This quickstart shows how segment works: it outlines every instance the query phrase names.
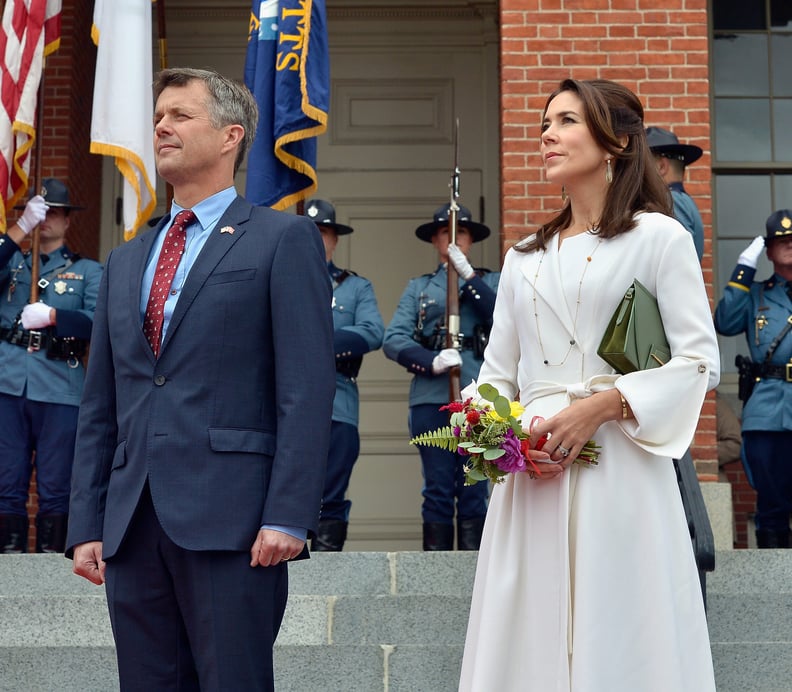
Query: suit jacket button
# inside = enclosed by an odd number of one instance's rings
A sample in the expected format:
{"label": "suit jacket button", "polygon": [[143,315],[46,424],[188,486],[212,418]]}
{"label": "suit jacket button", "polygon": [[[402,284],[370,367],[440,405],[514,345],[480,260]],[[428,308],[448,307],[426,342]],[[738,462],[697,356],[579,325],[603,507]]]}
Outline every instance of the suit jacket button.
{"label": "suit jacket button", "polygon": [[166,381],[166,377],[163,375],[157,375],[154,379],[154,381],[155,385],[160,386],[164,385]]}

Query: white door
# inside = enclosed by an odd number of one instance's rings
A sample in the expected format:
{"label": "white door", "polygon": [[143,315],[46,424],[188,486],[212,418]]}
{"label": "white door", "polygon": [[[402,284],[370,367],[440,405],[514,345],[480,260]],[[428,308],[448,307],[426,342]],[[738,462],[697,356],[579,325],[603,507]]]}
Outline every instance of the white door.
{"label": "white door", "polygon": [[[433,211],[448,200],[454,153],[454,122],[459,119],[460,202],[493,229],[491,239],[474,246],[472,264],[497,269],[500,264],[499,221],[499,130],[496,1],[443,0],[409,8],[388,0],[327,2],[332,85],[328,133],[319,138],[318,155],[319,188],[315,196],[334,202],[338,221],[353,226],[354,234],[342,237],[335,255],[336,264],[369,278],[374,284],[383,317],[387,325],[409,277],[435,270],[437,259],[431,245],[415,238],[414,228],[431,219]],[[361,395],[361,454],[353,473],[350,494],[352,505],[347,550],[417,550],[421,549],[421,474],[418,452],[407,443],[407,396],[410,377],[404,369],[385,358],[380,351],[365,357],[359,380]],[[249,4],[204,0],[169,0],[167,8],[168,65],[209,67],[241,79],[245,53]],[[238,180],[238,189],[244,192],[244,169]]]}

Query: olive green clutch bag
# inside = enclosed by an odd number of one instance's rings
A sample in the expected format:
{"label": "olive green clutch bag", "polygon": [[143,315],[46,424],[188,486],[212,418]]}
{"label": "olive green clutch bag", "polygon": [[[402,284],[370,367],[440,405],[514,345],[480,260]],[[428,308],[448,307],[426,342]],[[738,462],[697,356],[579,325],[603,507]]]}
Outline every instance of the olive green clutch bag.
{"label": "olive green clutch bag", "polygon": [[615,311],[605,332],[597,352],[599,356],[621,374],[658,367],[666,363],[671,357],[670,351],[656,299],[638,280],[634,280]]}

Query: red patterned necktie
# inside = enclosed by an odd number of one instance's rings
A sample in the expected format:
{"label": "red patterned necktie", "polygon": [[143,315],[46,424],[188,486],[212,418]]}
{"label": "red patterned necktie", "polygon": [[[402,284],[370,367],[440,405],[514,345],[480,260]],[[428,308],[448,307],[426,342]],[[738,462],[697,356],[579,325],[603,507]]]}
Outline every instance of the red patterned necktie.
{"label": "red patterned necktie", "polygon": [[167,233],[161,249],[151,287],[143,323],[143,331],[156,357],[159,353],[164,317],[164,308],[176,270],[180,262],[185,247],[186,233],[185,228],[197,218],[193,210],[182,210],[176,216],[172,225]]}

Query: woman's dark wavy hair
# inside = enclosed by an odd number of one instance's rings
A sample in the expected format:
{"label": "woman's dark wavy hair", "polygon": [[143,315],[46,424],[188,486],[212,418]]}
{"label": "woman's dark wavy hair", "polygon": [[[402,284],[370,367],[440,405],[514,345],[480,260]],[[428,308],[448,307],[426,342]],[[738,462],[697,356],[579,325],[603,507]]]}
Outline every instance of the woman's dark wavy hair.
{"label": "woman's dark wavy hair", "polygon": [[[543,113],[543,119],[552,100],[560,93],[569,91],[574,93],[581,99],[586,123],[595,141],[613,157],[613,179],[607,190],[605,203],[596,233],[606,239],[629,231],[636,226],[635,214],[640,211],[650,211],[672,215],[672,204],[670,194],[656,167],[646,139],[643,118],[643,107],[635,94],[620,84],[602,79],[582,81],[567,78],[548,98]],[[518,251],[529,252],[545,248],[548,241],[556,234],[570,225],[572,219],[571,208],[568,203],[553,219],[541,226],[532,240],[517,247]],[[625,148],[621,147],[620,138],[626,135],[628,139]]]}

